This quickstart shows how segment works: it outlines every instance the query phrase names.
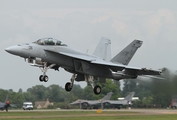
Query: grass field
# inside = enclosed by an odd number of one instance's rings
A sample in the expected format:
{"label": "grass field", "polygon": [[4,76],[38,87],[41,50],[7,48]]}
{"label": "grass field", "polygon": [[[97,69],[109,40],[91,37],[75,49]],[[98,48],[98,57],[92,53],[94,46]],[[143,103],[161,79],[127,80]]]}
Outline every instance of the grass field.
{"label": "grass field", "polygon": [[122,120],[161,120],[176,120],[177,118],[177,114],[148,114],[140,112],[128,111],[117,111],[119,110],[113,111],[103,111],[102,113],[98,113],[95,111],[74,111],[68,110],[70,111],[26,111],[0,112],[0,120],[9,120],[13,119],[24,120],[62,120],[117,120],[115,119]]}

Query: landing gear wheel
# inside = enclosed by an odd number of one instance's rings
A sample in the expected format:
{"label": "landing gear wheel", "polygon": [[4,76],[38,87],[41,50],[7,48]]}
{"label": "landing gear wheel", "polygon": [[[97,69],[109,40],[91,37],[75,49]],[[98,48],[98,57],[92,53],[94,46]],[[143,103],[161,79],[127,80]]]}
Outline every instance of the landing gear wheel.
{"label": "landing gear wheel", "polygon": [[43,78],[43,81],[46,82],[49,80],[48,76],[46,74]]}
{"label": "landing gear wheel", "polygon": [[40,75],[39,79],[41,82],[45,81],[43,82],[47,82],[49,79],[47,75],[42,76],[44,75]]}
{"label": "landing gear wheel", "polygon": [[40,75],[39,79],[41,83],[42,81],[43,83],[43,75]]}
{"label": "landing gear wheel", "polygon": [[101,93],[101,87],[98,85],[97,84],[94,88],[94,93],[97,95]]}
{"label": "landing gear wheel", "polygon": [[69,92],[70,90],[71,92],[72,87],[70,82],[67,82],[65,85],[65,90]]}

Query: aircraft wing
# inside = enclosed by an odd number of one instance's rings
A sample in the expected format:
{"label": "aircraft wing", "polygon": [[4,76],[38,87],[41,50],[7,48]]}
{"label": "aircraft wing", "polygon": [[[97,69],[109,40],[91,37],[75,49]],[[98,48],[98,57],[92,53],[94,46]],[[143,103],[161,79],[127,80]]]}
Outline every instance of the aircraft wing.
{"label": "aircraft wing", "polygon": [[96,60],[96,57],[88,56],[80,54],[73,54],[69,53],[59,52],[61,54],[66,55],[66,56],[75,58],[87,61],[92,61]]}
{"label": "aircraft wing", "polygon": [[93,105],[100,104],[102,102],[100,101],[96,101],[92,100],[94,101],[90,100],[77,100],[75,101],[69,104],[72,104],[70,105],[80,104],[84,104],[85,103],[89,105]]}
{"label": "aircraft wing", "polygon": [[155,70],[144,68],[139,68],[126,66],[125,69],[125,73],[131,74],[142,75],[160,75],[161,71],[159,70]]}
{"label": "aircraft wing", "polygon": [[63,52],[59,52],[54,50],[45,49],[45,51],[52,52],[52,53],[56,53],[66,56],[82,60],[87,61],[93,64],[102,65],[109,67],[110,69],[117,72],[119,70],[123,70],[124,68],[125,72],[125,73],[129,74],[138,75],[160,75],[161,71],[154,70],[145,68],[140,68],[132,67],[116,63],[115,63],[108,61],[103,60],[96,57],[82,54],[75,54]]}
{"label": "aircraft wing", "polygon": [[88,55],[79,54],[75,54],[63,52],[59,52],[52,50],[45,49],[45,51],[50,52],[56,53],[66,56],[82,60],[87,61],[94,64],[102,65],[112,67],[109,69],[113,69],[117,71],[119,70],[123,70],[121,69],[125,68],[125,65],[113,63],[113,62],[106,61],[93,56],[88,56],[90,55],[86,56]]}
{"label": "aircraft wing", "polygon": [[0,108],[4,108],[5,104],[4,106],[4,103],[0,103]]}
{"label": "aircraft wing", "polygon": [[120,64],[107,61],[106,61],[99,59],[95,59],[97,60],[92,60],[91,63],[96,64],[107,66],[114,71],[123,70],[123,69],[127,72],[125,73],[136,75],[134,74],[139,75],[160,75],[161,71],[159,70],[155,70],[144,68],[142,68],[132,67]]}
{"label": "aircraft wing", "polygon": [[159,80],[165,80],[165,78],[157,76],[149,75],[144,75],[140,77],[144,77],[148,78],[159,79],[157,80],[161,79]]}
{"label": "aircraft wing", "polygon": [[88,101],[88,104],[91,105],[101,104],[101,101]]}
{"label": "aircraft wing", "polygon": [[45,49],[45,51],[49,52],[56,53],[66,56],[74,58],[83,60],[87,61],[91,61],[96,60],[96,57],[88,56],[80,54],[75,54],[63,52],[58,52],[54,50]]}
{"label": "aircraft wing", "polygon": [[85,102],[85,100],[79,100],[81,99],[75,101],[69,104],[72,104],[70,105],[81,104]]}
{"label": "aircraft wing", "polygon": [[94,64],[105,65],[114,67],[118,67],[125,68],[125,65],[115,63],[107,61],[106,61],[99,59],[95,59],[97,60],[93,60],[90,62]]}
{"label": "aircraft wing", "polygon": [[107,103],[117,105],[127,105],[128,103],[128,101],[126,100],[119,101],[117,100],[108,100],[103,103]]}

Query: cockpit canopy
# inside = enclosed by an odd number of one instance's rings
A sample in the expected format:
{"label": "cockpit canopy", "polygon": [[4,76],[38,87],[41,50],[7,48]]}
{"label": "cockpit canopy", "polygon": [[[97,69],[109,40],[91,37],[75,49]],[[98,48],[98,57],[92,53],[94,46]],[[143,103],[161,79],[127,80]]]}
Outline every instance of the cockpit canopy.
{"label": "cockpit canopy", "polygon": [[41,39],[40,39],[34,42],[35,43],[41,45],[46,45],[59,46],[68,46],[65,44],[61,44],[63,43],[59,40],[51,38],[43,38]]}

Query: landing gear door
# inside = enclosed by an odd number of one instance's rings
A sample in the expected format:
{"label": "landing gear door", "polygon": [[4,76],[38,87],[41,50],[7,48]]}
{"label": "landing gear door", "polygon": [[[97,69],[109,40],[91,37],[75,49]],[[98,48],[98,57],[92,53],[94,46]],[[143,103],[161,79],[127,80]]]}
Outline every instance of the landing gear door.
{"label": "landing gear door", "polygon": [[75,71],[83,73],[83,71],[82,62],[78,60],[74,60],[74,67]]}

